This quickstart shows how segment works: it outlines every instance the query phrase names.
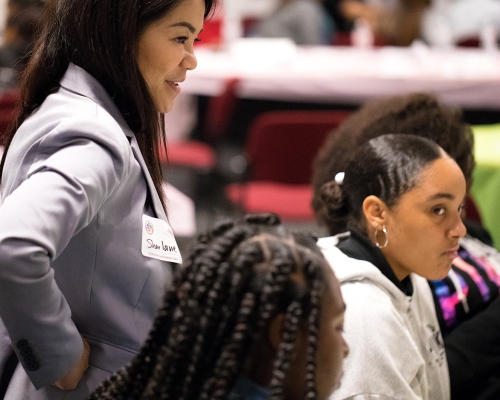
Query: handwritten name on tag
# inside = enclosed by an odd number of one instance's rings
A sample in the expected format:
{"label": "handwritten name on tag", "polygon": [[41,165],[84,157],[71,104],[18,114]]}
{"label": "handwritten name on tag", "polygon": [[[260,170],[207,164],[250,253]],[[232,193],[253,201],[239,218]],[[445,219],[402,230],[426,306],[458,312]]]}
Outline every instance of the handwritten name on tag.
{"label": "handwritten name on tag", "polygon": [[168,223],[162,220],[145,215],[142,216],[142,253],[145,257],[154,258],[159,260],[177,263],[182,263],[182,258],[171,228]]}

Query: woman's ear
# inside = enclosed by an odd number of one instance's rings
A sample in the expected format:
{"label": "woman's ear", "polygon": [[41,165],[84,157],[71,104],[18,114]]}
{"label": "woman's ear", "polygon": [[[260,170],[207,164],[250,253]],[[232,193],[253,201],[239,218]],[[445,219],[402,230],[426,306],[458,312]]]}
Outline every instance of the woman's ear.
{"label": "woman's ear", "polygon": [[372,195],[366,197],[362,204],[363,213],[367,222],[367,229],[371,230],[380,227],[385,226],[387,221],[387,206],[381,199],[376,196]]}
{"label": "woman's ear", "polygon": [[269,324],[268,331],[268,339],[270,343],[274,350],[277,350],[282,340],[285,320],[285,314],[281,313],[273,317]]}

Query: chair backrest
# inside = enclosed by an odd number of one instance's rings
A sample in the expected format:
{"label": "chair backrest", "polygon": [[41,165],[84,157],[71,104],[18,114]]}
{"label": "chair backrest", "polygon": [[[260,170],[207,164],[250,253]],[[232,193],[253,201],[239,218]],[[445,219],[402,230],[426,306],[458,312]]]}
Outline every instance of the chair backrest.
{"label": "chair backrest", "polygon": [[289,184],[310,184],[312,173],[312,163],[314,158],[330,132],[335,129],[351,114],[347,111],[275,111],[261,114],[255,119],[249,129],[247,140],[246,149],[250,167],[250,180],[271,181]]}
{"label": "chair backrest", "polygon": [[18,89],[14,89],[14,90],[4,93],[0,97],[0,145],[2,145],[6,138],[6,134],[17,117],[20,109],[20,93]]}
{"label": "chair backrest", "polygon": [[209,102],[206,113],[205,128],[205,138],[211,142],[216,142],[225,138],[226,134],[228,133],[229,125],[234,114],[238,101],[236,91],[239,84],[239,79],[235,78],[231,78],[225,82],[222,92],[217,96],[212,97]]}

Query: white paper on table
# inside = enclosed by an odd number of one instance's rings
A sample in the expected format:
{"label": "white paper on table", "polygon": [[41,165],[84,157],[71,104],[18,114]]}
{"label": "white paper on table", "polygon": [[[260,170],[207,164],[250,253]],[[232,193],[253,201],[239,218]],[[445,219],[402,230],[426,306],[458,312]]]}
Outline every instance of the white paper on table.
{"label": "white paper on table", "polygon": [[163,187],[166,198],[166,202],[168,214],[169,223],[173,231],[176,236],[190,237],[196,234],[195,206],[193,200],[173,186],[163,182]]}

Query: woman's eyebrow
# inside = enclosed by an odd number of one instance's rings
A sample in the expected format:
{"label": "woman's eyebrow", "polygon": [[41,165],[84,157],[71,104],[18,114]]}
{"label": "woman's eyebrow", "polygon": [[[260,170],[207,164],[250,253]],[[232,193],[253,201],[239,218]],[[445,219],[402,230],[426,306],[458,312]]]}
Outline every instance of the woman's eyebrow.
{"label": "woman's eyebrow", "polygon": [[455,199],[455,195],[448,193],[437,193],[427,198],[427,201],[431,201],[441,199],[446,199],[453,200]]}
{"label": "woman's eyebrow", "polygon": [[168,27],[175,27],[179,26],[186,27],[191,33],[195,33],[196,31],[196,30],[193,25],[188,22],[179,22],[171,25]]}

